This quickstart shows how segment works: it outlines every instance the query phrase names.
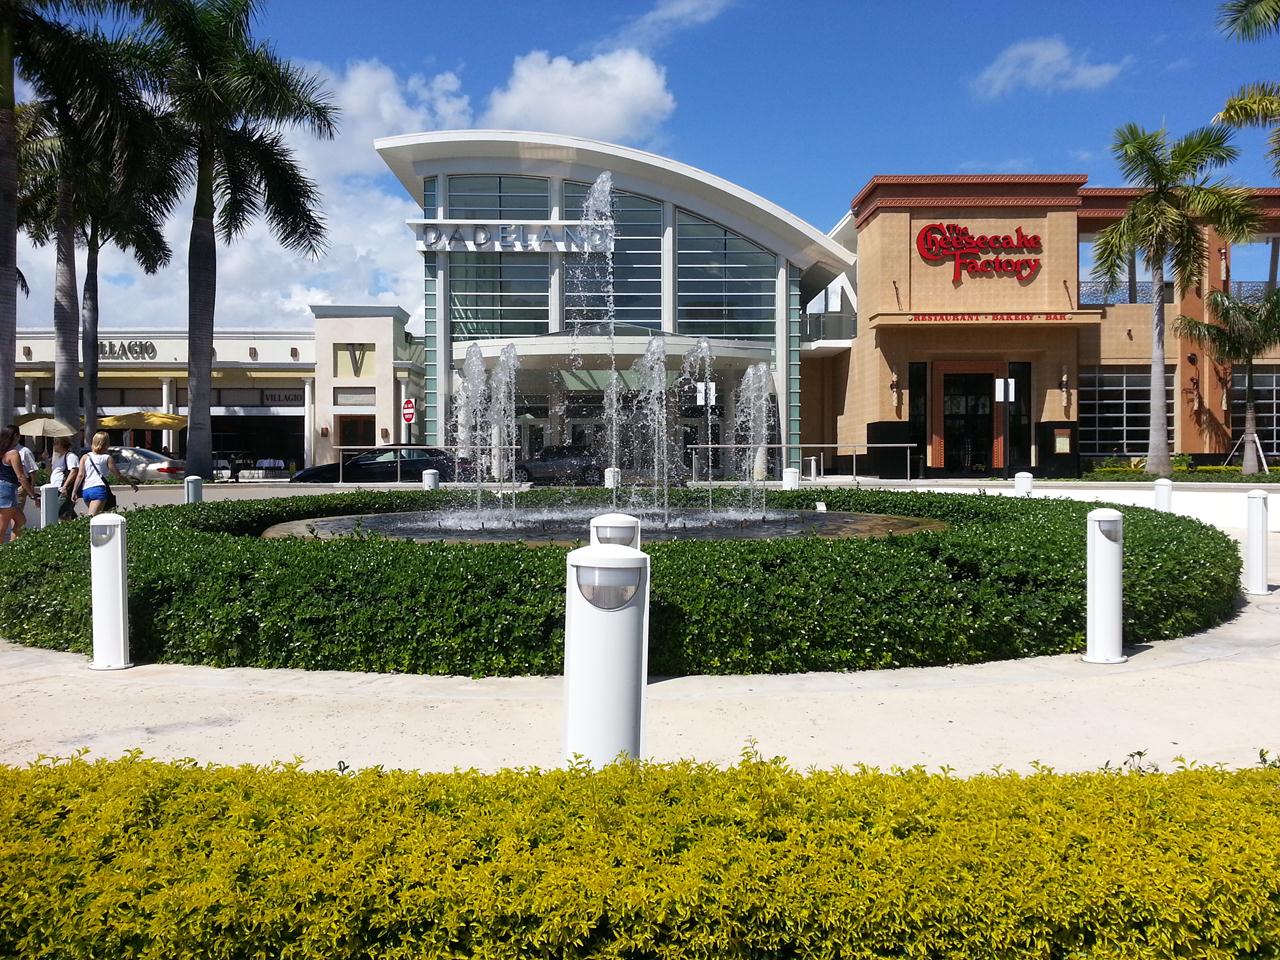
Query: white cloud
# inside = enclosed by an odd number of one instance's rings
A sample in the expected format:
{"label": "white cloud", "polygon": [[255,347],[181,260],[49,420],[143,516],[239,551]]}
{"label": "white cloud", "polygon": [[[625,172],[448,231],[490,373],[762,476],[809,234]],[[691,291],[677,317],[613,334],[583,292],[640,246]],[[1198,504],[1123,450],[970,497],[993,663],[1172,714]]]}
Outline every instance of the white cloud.
{"label": "white cloud", "polygon": [[565,133],[613,141],[642,141],[649,138],[673,111],[677,103],[666,85],[665,71],[647,55],[633,49],[624,48],[577,62],[563,56],[551,57],[544,51],[534,51],[516,59],[505,87],[492,91],[482,122],[485,126],[506,129],[526,129]]}
{"label": "white cloud", "polygon": [[994,98],[1004,96],[1022,88],[1048,93],[1073,90],[1095,90],[1110,84],[1132,61],[1131,56],[1114,63],[1090,63],[1087,53],[1073,51],[1060,37],[1025,39],[1006,47],[972,83],[973,91],[981,97]]}
{"label": "white cloud", "polygon": [[672,35],[682,30],[706,24],[713,20],[736,0],[658,0],[650,10],[626,23],[619,31],[599,44],[599,49],[629,48],[649,50],[670,39]]}

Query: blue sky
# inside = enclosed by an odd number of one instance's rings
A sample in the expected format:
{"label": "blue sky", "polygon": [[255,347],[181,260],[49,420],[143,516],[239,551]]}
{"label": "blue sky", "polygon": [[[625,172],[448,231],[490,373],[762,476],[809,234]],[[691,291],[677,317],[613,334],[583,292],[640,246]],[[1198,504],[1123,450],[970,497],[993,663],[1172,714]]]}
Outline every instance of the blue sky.
{"label": "blue sky", "polygon": [[[1130,121],[1179,133],[1209,121],[1230,93],[1249,79],[1276,79],[1280,39],[1245,45],[1225,38],[1215,27],[1216,4],[1161,2],[971,5],[753,0],[435,4],[366,0],[273,0],[257,30],[285,55],[321,69],[344,110],[344,131],[336,143],[294,142],[325,193],[333,246],[322,262],[299,261],[256,229],[220,259],[218,326],[225,328],[307,325],[307,302],[396,301],[414,313],[421,311],[420,275],[404,218],[414,214],[409,197],[387,174],[369,145],[374,137],[437,127],[499,124],[596,136],[652,149],[741,183],[826,230],[840,218],[856,189],[875,173],[998,172],[1080,172],[1095,186],[1121,183],[1108,151],[1115,127]],[[110,281],[103,293],[104,326],[184,326],[186,278],[179,263],[157,278],[146,278],[119,256],[106,265]],[[52,252],[27,251],[34,292],[19,308],[23,326],[47,326],[51,300]],[[1241,159],[1230,173],[1245,183],[1273,185],[1262,131],[1239,133]],[[185,259],[185,224],[180,217],[171,230],[178,262]],[[1262,270],[1261,254],[1238,263],[1235,275]]]}

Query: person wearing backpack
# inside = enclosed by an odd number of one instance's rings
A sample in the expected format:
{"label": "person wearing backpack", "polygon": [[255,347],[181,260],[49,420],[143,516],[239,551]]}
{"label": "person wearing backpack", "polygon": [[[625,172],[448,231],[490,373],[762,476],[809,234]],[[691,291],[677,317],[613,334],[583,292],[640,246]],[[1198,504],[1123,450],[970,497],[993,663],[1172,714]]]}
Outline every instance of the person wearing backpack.
{"label": "person wearing backpack", "polygon": [[74,506],[74,493],[79,470],[79,459],[72,449],[69,439],[60,436],[53,441],[53,455],[51,461],[50,483],[58,487],[59,497],[59,507],[58,516],[60,520],[70,520],[76,517]]}
{"label": "person wearing backpack", "polygon": [[116,478],[127,481],[135,492],[138,488],[136,483],[124,477],[120,472],[109,452],[109,435],[104,431],[99,431],[93,435],[90,451],[80,457],[76,492],[87,504],[89,516],[95,516],[106,510],[115,510],[116,499],[106,476],[113,473]]}

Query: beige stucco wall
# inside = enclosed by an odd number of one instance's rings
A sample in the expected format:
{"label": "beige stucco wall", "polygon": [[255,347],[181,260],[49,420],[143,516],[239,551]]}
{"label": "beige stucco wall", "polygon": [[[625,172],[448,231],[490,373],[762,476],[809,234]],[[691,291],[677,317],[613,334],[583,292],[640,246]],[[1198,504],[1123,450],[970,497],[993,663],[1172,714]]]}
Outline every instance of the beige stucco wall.
{"label": "beige stucco wall", "polygon": [[[315,463],[326,463],[336,459],[334,447],[338,442],[338,417],[372,415],[375,423],[375,440],[379,445],[399,442],[400,401],[396,384],[395,360],[403,352],[405,321],[404,316],[388,315],[384,316],[321,316],[316,318],[315,351],[317,359],[315,378]],[[359,377],[335,369],[335,349],[351,343],[372,345]],[[341,387],[368,387],[374,390],[373,403],[359,406],[334,406],[334,390]]]}

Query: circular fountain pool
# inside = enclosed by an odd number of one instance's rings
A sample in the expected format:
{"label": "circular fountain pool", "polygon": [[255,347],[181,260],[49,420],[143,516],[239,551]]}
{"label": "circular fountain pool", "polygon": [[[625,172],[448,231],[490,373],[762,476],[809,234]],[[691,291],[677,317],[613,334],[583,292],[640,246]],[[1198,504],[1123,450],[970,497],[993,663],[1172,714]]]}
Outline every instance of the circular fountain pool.
{"label": "circular fountain pool", "polygon": [[[559,507],[551,508],[425,511],[328,517],[280,523],[263,532],[267,538],[295,536],[325,539],[348,536],[371,535],[425,542],[519,542],[570,545],[587,540],[590,518],[609,511],[602,507]],[[641,509],[627,511],[641,520],[642,541],[752,539],[810,535],[832,538],[871,537],[944,529],[941,521],[886,515],[769,509],[764,513],[732,510],[672,509],[664,516],[661,511]]]}

